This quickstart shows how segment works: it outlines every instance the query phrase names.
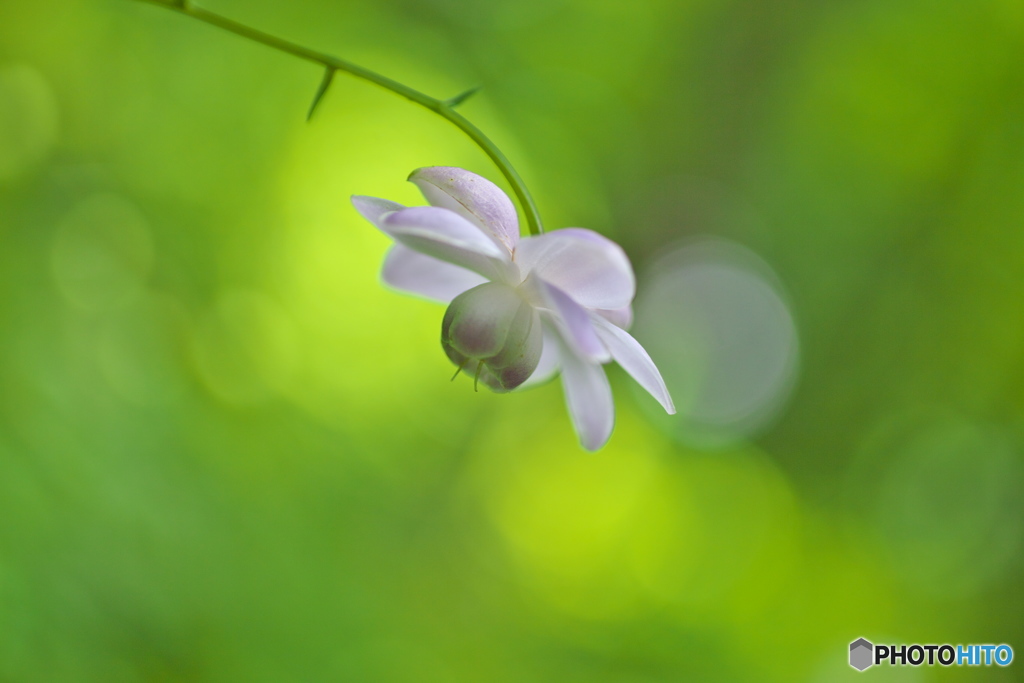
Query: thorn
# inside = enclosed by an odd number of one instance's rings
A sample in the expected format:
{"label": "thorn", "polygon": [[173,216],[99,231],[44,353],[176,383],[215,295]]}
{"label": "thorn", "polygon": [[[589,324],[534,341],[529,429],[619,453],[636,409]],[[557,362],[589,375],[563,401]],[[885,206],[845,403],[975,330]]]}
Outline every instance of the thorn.
{"label": "thorn", "polygon": [[318,105],[326,93],[332,82],[336,70],[332,67],[326,67],[325,72],[307,115],[307,122],[309,121]]}
{"label": "thorn", "polygon": [[478,383],[479,377],[482,367],[483,361],[479,361],[476,371],[474,379],[474,392],[478,392]]}
{"label": "thorn", "polygon": [[444,104],[450,108],[454,108],[461,104],[480,90],[482,86],[475,86],[445,101]]}

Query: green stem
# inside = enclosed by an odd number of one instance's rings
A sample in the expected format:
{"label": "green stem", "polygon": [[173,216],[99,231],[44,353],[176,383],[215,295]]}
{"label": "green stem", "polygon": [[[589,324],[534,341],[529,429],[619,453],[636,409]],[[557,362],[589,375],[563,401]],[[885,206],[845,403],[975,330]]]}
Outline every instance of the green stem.
{"label": "green stem", "polygon": [[420,92],[403,84],[355,64],[290,42],[251,28],[212,12],[196,7],[186,0],[144,0],[151,3],[167,8],[254,41],[321,65],[330,72],[342,71],[372,82],[404,97],[434,112],[451,122],[470,137],[488,156],[501,171],[511,186],[518,199],[531,234],[540,234],[543,230],[536,206],[522,179],[505,156],[487,136],[458,112],[448,103]]}

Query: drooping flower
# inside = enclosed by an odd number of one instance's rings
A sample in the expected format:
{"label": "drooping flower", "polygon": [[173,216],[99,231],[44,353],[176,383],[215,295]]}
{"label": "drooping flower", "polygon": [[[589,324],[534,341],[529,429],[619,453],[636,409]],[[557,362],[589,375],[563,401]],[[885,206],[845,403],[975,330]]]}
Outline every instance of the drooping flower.
{"label": "drooping flower", "polygon": [[429,167],[416,170],[408,177],[423,193],[430,206],[408,207],[380,198],[353,196],[352,201],[358,212],[395,241],[384,261],[382,278],[390,287],[449,305],[442,322],[442,348],[453,363],[495,391],[502,392],[540,384],[560,372],[569,412],[583,447],[595,451],[607,442],[614,424],[614,403],[603,364],[614,360],[671,413],[676,412],[661,375],[645,350],[626,330],[632,319],[631,303],[636,291],[635,276],[627,256],[617,244],[591,230],[571,228],[520,238],[515,206],[502,190],[481,176],[455,167]]}

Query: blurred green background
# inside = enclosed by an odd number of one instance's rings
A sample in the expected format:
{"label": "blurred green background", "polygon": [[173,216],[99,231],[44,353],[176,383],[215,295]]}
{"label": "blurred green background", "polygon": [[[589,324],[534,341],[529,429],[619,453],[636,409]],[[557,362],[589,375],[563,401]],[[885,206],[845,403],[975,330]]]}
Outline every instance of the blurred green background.
{"label": "blurred green background", "polygon": [[[846,665],[848,642],[1009,643],[1024,653],[1022,404],[1024,396],[1024,5],[1018,0],[499,0],[208,1],[208,9],[367,66],[441,98],[483,84],[461,110],[496,140],[532,187],[548,227],[588,226],[621,242],[641,279],[636,333],[666,373],[681,413],[666,419],[618,368],[610,370],[619,416],[611,444],[595,455],[578,448],[556,383],[514,395],[474,394],[467,379],[455,382],[437,339],[443,308],[384,290],[377,275],[388,241],[354,213],[351,193],[420,203],[405,175],[420,165],[459,165],[499,180],[488,160],[449,123],[375,86],[340,74],[310,125],[303,118],[321,75],[316,67],[161,9],[128,0],[0,0],[0,681],[223,681],[496,682],[839,681],[861,676]],[[1024,680],[1017,661],[1009,669],[874,669],[862,675],[886,681]]]}

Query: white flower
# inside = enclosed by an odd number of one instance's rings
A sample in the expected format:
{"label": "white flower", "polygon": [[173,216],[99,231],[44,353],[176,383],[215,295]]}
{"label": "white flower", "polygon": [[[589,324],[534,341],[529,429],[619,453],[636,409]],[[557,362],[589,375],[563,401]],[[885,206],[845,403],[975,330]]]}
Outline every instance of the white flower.
{"label": "white flower", "polygon": [[382,279],[396,289],[448,304],[442,327],[442,345],[449,359],[497,392],[538,384],[561,372],[568,410],[583,447],[593,451],[605,445],[614,425],[614,402],[602,364],[615,360],[671,414],[676,411],[659,371],[641,345],[624,330],[631,322],[636,283],[629,259],[618,245],[593,231],[574,227],[520,239],[516,210],[510,199],[493,183],[466,170],[450,167],[432,167],[415,170],[408,178],[421,189],[430,206],[409,208],[384,199],[354,195],[352,200],[358,212],[395,241],[384,261]]}

